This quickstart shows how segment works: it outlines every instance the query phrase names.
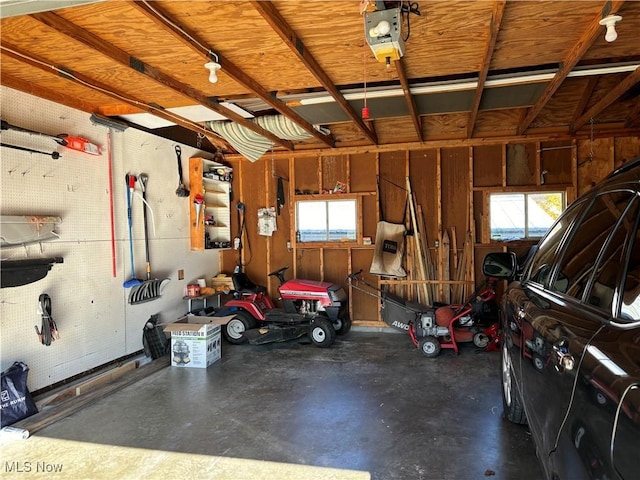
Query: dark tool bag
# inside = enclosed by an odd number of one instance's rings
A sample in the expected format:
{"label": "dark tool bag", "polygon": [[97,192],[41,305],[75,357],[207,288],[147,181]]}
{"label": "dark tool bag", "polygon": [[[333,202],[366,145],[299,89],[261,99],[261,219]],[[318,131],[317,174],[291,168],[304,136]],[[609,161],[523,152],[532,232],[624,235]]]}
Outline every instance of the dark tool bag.
{"label": "dark tool bag", "polygon": [[0,407],[0,427],[5,427],[25,418],[38,413],[36,405],[27,387],[27,377],[29,369],[25,363],[21,362],[16,362],[1,374]]}

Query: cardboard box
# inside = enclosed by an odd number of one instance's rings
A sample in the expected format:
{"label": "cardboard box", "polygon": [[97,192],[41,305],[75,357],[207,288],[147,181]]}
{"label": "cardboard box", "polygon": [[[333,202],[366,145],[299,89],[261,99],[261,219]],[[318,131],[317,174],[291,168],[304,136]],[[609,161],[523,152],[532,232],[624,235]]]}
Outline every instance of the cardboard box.
{"label": "cardboard box", "polygon": [[231,276],[225,276],[223,277],[217,276],[211,278],[211,285],[216,292],[227,292],[234,289],[233,281]]}
{"label": "cardboard box", "polygon": [[206,368],[221,358],[221,326],[227,323],[231,317],[186,316],[173,323],[169,324],[164,328],[164,332],[171,332],[171,365],[177,367],[200,368]]}

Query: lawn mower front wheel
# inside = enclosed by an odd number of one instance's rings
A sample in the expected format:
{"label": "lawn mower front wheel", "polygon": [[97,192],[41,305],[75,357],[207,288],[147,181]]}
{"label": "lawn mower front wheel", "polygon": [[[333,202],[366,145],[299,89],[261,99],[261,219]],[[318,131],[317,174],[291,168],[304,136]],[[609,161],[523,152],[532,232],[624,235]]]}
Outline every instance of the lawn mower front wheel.
{"label": "lawn mower front wheel", "polygon": [[257,327],[257,321],[249,313],[242,311],[238,311],[229,321],[225,326],[224,324],[223,332],[225,339],[232,344],[245,344],[248,340],[244,333],[246,331]]}
{"label": "lawn mower front wheel", "polygon": [[426,336],[419,341],[419,347],[425,357],[432,358],[438,356],[440,352],[441,348],[440,343],[436,337],[432,336]]}
{"label": "lawn mower front wheel", "polygon": [[309,338],[314,345],[321,348],[329,348],[333,343],[336,336],[336,331],[331,321],[326,318],[316,318],[311,323],[309,333]]}
{"label": "lawn mower front wheel", "polygon": [[336,321],[333,325],[337,335],[344,335],[350,331],[352,323],[348,314],[346,314],[342,317],[338,317]]}

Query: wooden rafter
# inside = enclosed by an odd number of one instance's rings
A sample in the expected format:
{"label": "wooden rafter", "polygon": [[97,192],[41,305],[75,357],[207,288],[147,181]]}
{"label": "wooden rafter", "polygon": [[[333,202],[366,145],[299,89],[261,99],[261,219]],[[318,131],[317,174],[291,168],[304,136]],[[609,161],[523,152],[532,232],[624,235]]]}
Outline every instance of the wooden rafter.
{"label": "wooden rafter", "polygon": [[[593,20],[577,42],[571,49],[561,63],[559,69],[553,78],[548,84],[544,91],[536,102],[528,111],[517,127],[517,134],[522,136],[543,108],[549,101],[574,67],[580,60],[598,37],[603,34],[603,28],[599,23],[602,17],[599,13]],[[610,7],[609,12],[617,12],[625,0],[616,0],[607,3]]]}
{"label": "wooden rafter", "polygon": [[572,132],[580,128],[589,121],[589,119],[594,117],[617,100],[627,91],[640,81],[640,66],[630,74],[613,88],[601,99],[597,102],[572,124]]}
{"label": "wooden rafter", "polygon": [[280,14],[272,2],[260,1],[251,1],[252,7],[258,11],[276,33],[280,36],[283,41],[329,93],[341,108],[356,125],[369,139],[374,144],[378,143],[377,137],[374,132],[369,129],[362,119],[344,97],[326,73],[320,66],[313,55],[305,48],[303,43],[292,28],[284,19]]}
{"label": "wooden rafter", "polygon": [[206,107],[285,148],[289,150],[294,150],[293,143],[280,138],[230,109],[225,107],[206,95],[190,86],[185,84],[132,56],[114,45],[107,42],[101,38],[79,27],[54,13],[47,12],[30,15],[36,20],[77,41],[99,52],[109,58],[167,87],[180,94],[190,98],[196,103]]}
{"label": "wooden rafter", "polygon": [[640,120],[640,102],[636,102],[635,106],[629,111],[625,122],[625,128],[630,128]]}
{"label": "wooden rafter", "polygon": [[580,100],[577,102],[572,119],[572,122],[574,122],[581,116],[585,109],[588,103],[599,80],[599,76],[592,76],[588,81],[582,93]]}
{"label": "wooden rafter", "polygon": [[215,145],[221,148],[228,148],[227,144],[211,132],[195,122],[165,110],[161,107],[153,106],[124,92],[117,91],[112,87],[61,66],[55,66],[47,60],[24,51],[4,41],[0,46],[2,53],[13,59],[41,70],[49,74],[56,75],[83,86],[92,89],[117,100],[131,105],[139,109],[179,125],[187,129],[204,135]]}
{"label": "wooden rafter", "polygon": [[[275,97],[228,59],[218,56],[218,62],[222,68],[222,72],[251,91],[263,101],[326,145],[333,147],[335,143],[331,136],[322,133],[296,112],[279,99]],[[216,50],[208,42],[201,38],[194,32],[190,31],[183,26],[177,27],[179,22],[172,18],[155,3],[152,8],[144,1],[133,1],[128,2],[157,24],[185,43],[190,48],[208,60],[212,60],[209,53],[199,46],[207,46],[211,51]]]}
{"label": "wooden rafter", "polygon": [[423,141],[423,137],[421,120],[416,107],[415,97],[411,94],[409,82],[405,70],[402,58],[394,62],[396,69],[404,94],[405,100],[409,108],[411,117],[419,140],[421,142]]}
{"label": "wooden rafter", "polygon": [[478,112],[484,88],[495,46],[503,16],[506,0],[497,0],[493,6],[492,17],[490,23],[490,34],[487,43],[484,58],[479,73],[477,85],[471,111],[468,118],[466,137],[470,139],[473,133]]}

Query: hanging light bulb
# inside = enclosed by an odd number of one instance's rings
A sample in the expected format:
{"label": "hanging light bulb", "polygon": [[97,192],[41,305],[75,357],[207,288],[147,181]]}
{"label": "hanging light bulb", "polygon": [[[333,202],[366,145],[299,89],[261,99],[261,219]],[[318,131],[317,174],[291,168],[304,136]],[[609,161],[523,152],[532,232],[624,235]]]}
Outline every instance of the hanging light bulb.
{"label": "hanging light bulb", "polygon": [[608,42],[612,42],[616,40],[618,36],[615,27],[616,23],[622,20],[622,16],[612,14],[600,20],[599,23],[601,25],[606,26],[606,30],[605,39]]}
{"label": "hanging light bulb", "polygon": [[[218,80],[217,75],[217,71],[221,69],[221,65],[217,62],[219,61],[218,56],[214,52],[210,51],[209,55],[213,60],[209,62],[205,64],[204,63],[204,67],[209,70],[209,81],[212,83],[216,83]],[[216,57],[214,62],[213,57]]]}

